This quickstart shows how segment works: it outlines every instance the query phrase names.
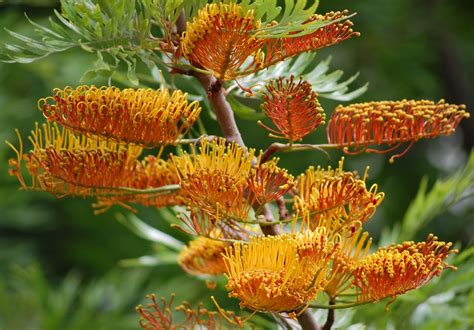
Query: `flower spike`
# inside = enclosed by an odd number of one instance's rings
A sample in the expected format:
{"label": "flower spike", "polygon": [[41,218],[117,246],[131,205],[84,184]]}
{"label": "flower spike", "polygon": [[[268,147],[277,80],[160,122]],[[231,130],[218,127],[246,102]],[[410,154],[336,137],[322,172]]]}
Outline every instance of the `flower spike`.
{"label": "flower spike", "polygon": [[[161,297],[161,303],[158,302],[155,295],[151,294],[146,297],[152,301],[145,307],[139,305],[136,309],[140,316],[140,326],[146,330],[166,330],[195,329],[202,328],[210,330],[217,330],[226,328],[239,329],[243,328],[244,322],[241,317],[236,316],[234,312],[222,310],[216,311],[209,311],[200,304],[195,309],[188,302],[182,302],[179,306],[173,307],[174,297],[174,293],[168,303],[165,298]],[[173,318],[174,314],[181,314],[183,317],[175,317],[179,320]]]}
{"label": "flower spike", "polygon": [[267,117],[269,117],[277,128],[273,129],[259,122],[260,125],[271,132],[270,136],[278,138],[285,138],[292,142],[300,140],[321,125],[324,124],[325,114],[317,98],[317,94],[313,91],[311,85],[307,82],[301,79],[296,83],[292,75],[291,78],[285,80],[281,77],[277,80],[269,82],[266,87],[267,91],[264,95],[264,101],[262,108]]}
{"label": "flower spike", "polygon": [[166,89],[156,91],[151,89],[127,89],[121,90],[115,87],[80,86],[75,89],[67,86],[64,90],[55,89],[52,96],[38,100],[38,106],[48,120],[58,123],[74,131],[84,134],[96,135],[119,142],[133,143],[144,146],[156,146],[176,143],[181,135],[186,134],[197,119],[201,110],[198,102],[188,103],[187,94],[178,90],[171,93]]}
{"label": "flower spike", "polygon": [[256,202],[260,205],[274,201],[283,196],[294,187],[293,175],[288,174],[287,170],[277,166],[278,158],[276,158],[271,161],[263,163],[259,163],[256,167],[252,168],[248,181],[248,185],[251,192],[255,197]]}
{"label": "flower spike", "polygon": [[178,260],[178,262],[183,269],[190,274],[199,275],[222,275],[226,270],[224,260],[222,256],[226,249],[231,247],[233,245],[227,242],[219,241],[218,238],[212,239],[205,237],[198,237],[190,242],[180,253]]}
{"label": "flower spike", "polygon": [[191,155],[186,153],[180,156],[172,156],[172,160],[178,172],[182,189],[188,204],[198,208],[216,219],[223,217],[232,217],[245,220],[253,205],[246,191],[247,187],[247,180],[255,153],[253,149],[246,150],[234,143],[227,145],[224,139],[210,142],[204,140],[197,151],[192,145]]}
{"label": "flower spike", "polygon": [[[253,66],[259,63],[261,56],[259,50],[263,41],[255,36],[253,31],[260,27],[260,21],[255,19],[253,11],[245,11],[240,5],[233,3],[228,4],[218,3],[214,4],[208,4],[200,10],[192,22],[188,22],[186,31],[183,35],[181,45],[183,54],[193,65],[202,67],[208,70],[220,80],[231,80],[238,76],[242,70],[242,66]],[[249,57],[253,58],[251,63],[246,63]]]}
{"label": "flower spike", "polygon": [[377,206],[382,202],[384,195],[382,192],[377,192],[378,188],[374,183],[368,190],[365,182],[367,174],[361,179],[353,172],[348,172],[343,170],[344,157],[339,162],[339,167],[333,170],[330,166],[327,170],[319,168],[309,167],[308,170],[297,178],[296,188],[297,194],[294,199],[294,208],[298,216],[303,218],[303,227],[313,228],[320,226],[324,226],[334,231],[338,231],[343,227],[349,226],[354,230],[359,226],[370,218],[375,212]]}
{"label": "flower spike", "polygon": [[388,297],[394,297],[425,285],[435,276],[439,275],[446,268],[457,269],[443,261],[452,253],[457,253],[457,250],[451,250],[452,243],[439,242],[437,237],[430,234],[425,242],[413,243],[415,242],[409,242],[380,249],[375,253],[367,256],[361,263],[354,272],[354,284],[357,288],[359,301],[369,301],[373,300],[378,301]]}
{"label": "flower spike", "polygon": [[324,229],[321,231],[307,232],[294,235],[286,234],[275,236],[251,238],[248,244],[236,243],[232,249],[227,249],[225,255],[225,261],[227,269],[226,275],[229,281],[226,287],[229,291],[229,296],[240,299],[240,307],[246,307],[256,311],[271,312],[299,312],[307,306],[324,287],[326,280],[330,258],[334,251],[334,245],[327,240]]}
{"label": "flower spike", "polygon": [[308,51],[312,51],[333,45],[355,36],[359,36],[361,34],[352,30],[353,23],[346,18],[349,12],[345,10],[341,12],[329,12],[324,15],[314,14],[305,24],[317,21],[327,22],[328,24],[316,30],[315,32],[301,36],[270,39],[267,39],[263,47],[266,53],[263,65],[267,67],[285,59]]}
{"label": "flower spike", "polygon": [[[86,196],[100,196],[109,201],[140,203],[147,205],[159,206],[181,204],[178,194],[173,194],[157,196],[152,194],[133,195],[118,188],[145,189],[156,188],[178,183],[177,174],[170,163],[153,156],[148,156],[142,160],[137,160],[142,151],[142,147],[121,145],[110,141],[76,135],[67,129],[61,129],[56,124],[48,123],[41,126],[37,125],[29,138],[33,145],[33,150],[26,155],[17,150],[17,159],[10,161],[11,168],[10,174],[17,176],[23,188],[43,190],[50,192],[57,196],[69,195]],[[21,169],[24,165],[32,179],[29,185],[23,177]]]}
{"label": "flower spike", "polygon": [[[417,140],[425,138],[434,138],[439,136],[452,134],[463,118],[470,118],[465,106],[448,104],[443,99],[436,103],[425,100],[418,101],[412,100],[403,100],[401,101],[386,101],[354,104],[344,107],[339,105],[334,111],[327,127],[327,137],[329,142],[343,148],[346,153],[350,154],[366,152],[382,153],[394,151],[403,143],[410,142],[408,148],[399,155],[392,156],[391,163],[396,158],[402,156]],[[369,146],[386,144],[391,147],[384,150],[370,149]]]}

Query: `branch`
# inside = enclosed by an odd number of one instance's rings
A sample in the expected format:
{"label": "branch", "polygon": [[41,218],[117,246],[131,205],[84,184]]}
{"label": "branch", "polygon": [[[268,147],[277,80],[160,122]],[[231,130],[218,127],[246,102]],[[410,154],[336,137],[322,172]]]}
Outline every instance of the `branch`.
{"label": "branch", "polygon": [[307,309],[305,311],[297,317],[298,321],[303,329],[306,330],[322,330],[320,326],[318,325],[314,316],[310,311],[311,310]]}
{"label": "branch", "polygon": [[[329,309],[328,311],[326,323],[324,325],[322,330],[331,330],[335,320],[335,310],[333,309]],[[329,301],[329,305],[331,306],[335,305],[335,300],[332,296]]]}
{"label": "branch", "polygon": [[338,148],[340,147],[338,145],[330,144],[290,144],[292,143],[286,144],[278,143],[274,142],[265,151],[262,156],[262,162],[268,161],[274,153],[283,151],[284,152],[289,152],[309,150],[315,150],[323,152],[327,156],[329,157],[325,149]]}

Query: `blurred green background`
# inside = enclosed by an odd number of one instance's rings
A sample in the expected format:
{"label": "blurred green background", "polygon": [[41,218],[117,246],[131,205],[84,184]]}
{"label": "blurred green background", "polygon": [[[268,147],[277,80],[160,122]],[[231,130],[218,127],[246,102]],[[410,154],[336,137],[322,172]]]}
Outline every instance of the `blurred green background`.
{"label": "blurred green background", "polygon": [[[178,298],[194,302],[204,300],[211,294],[218,296],[225,306],[231,306],[222,290],[212,293],[203,285],[203,281],[184,274],[176,264],[166,259],[170,250],[137,236],[114,218],[114,211],[95,217],[89,200],[66,198],[59,201],[45,193],[18,191],[17,181],[7,175],[7,159],[13,157],[13,153],[3,142],[0,146],[0,329],[136,329],[138,319],[133,308],[148,293],[166,294],[176,291]],[[332,54],[332,68],[345,70],[346,77],[361,72],[353,88],[370,81],[369,90],[355,101],[413,98],[437,100],[444,97],[449,103],[466,103],[469,111],[474,106],[474,39],[470,27],[474,10],[474,2],[437,0],[409,1],[334,0],[321,2],[319,12],[348,9],[359,14],[352,19],[361,36],[320,51],[318,57],[321,61]],[[464,167],[474,142],[474,120],[469,119],[450,137],[418,142],[407,154],[392,165],[385,155],[362,155],[346,158],[346,169],[363,171],[367,164],[371,167],[369,183],[377,183],[386,196],[373,219],[365,226],[375,238],[390,242],[390,236],[405,239],[423,239],[432,231],[443,240],[457,242],[462,249],[468,250],[474,237],[473,198],[466,199],[443,212],[437,212],[410,237],[396,236],[392,229],[399,226],[424,177],[428,177],[428,191],[436,180],[445,178]],[[52,56],[29,65],[0,63],[0,140],[16,141],[15,128],[26,134],[42,116],[36,109],[36,99],[47,96],[54,87],[77,86],[80,77],[94,57],[80,50],[74,50]],[[437,329],[447,324],[452,328],[472,328],[474,311],[473,294],[467,280],[472,273],[472,257],[468,253],[458,262],[466,268],[455,276],[450,274],[427,290],[412,294],[394,306],[392,315],[383,312],[383,308],[366,308],[356,315],[341,311],[339,319],[346,318],[346,323],[338,324],[343,329],[351,322],[378,328],[392,327]],[[23,16],[24,11],[35,21],[44,23],[58,5],[56,1],[16,1],[0,1],[0,27],[29,34],[32,29]],[[309,153],[281,154],[281,164],[297,175],[309,165],[335,165],[342,154],[334,151],[328,161],[324,156]],[[238,119],[246,144],[263,149],[271,142],[255,122]],[[139,217],[184,241],[186,237],[170,229],[162,217],[169,216],[152,210],[140,210]],[[150,254],[165,256],[158,260],[163,265],[136,268],[119,261]],[[311,142],[325,142],[324,133],[323,129],[304,141]],[[209,133],[218,134],[217,125],[206,113],[203,118],[209,122]],[[329,114],[337,103],[322,99],[322,103]],[[454,283],[463,284],[454,291],[446,290],[446,283]],[[2,28],[0,35],[1,43],[11,39]],[[444,306],[442,322],[435,306]],[[263,319],[258,327],[269,327]],[[440,198],[450,195],[440,190]],[[426,298],[436,296],[430,305]]]}

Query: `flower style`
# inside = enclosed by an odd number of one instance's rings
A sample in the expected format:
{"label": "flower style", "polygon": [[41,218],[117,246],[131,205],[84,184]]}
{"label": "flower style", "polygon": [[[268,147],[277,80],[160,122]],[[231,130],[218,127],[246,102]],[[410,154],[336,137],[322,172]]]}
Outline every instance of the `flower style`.
{"label": "flower style", "polygon": [[[183,54],[193,65],[202,67],[209,71],[220,80],[231,80],[238,76],[244,64],[249,67],[260,64],[262,55],[259,50],[263,43],[262,39],[255,37],[255,31],[261,27],[261,22],[255,19],[253,11],[245,11],[240,5],[233,3],[228,4],[219,3],[215,4],[208,4],[200,10],[192,22],[188,22],[186,32],[182,35],[181,46]],[[247,63],[248,57],[252,57],[252,63]]]}
{"label": "flower style", "polygon": [[316,14],[309,18],[305,24],[313,22],[326,22],[327,24],[313,32],[302,36],[279,38],[271,39],[267,39],[263,47],[265,50],[265,59],[263,65],[268,66],[272,65],[287,58],[297,55],[304,52],[315,50],[333,45],[355,36],[359,36],[361,34],[352,30],[353,23],[349,20],[345,19],[348,15],[348,10],[331,12],[322,15]]}
{"label": "flower style", "polygon": [[[350,154],[355,153],[368,152],[383,153],[390,152],[398,148],[402,143],[411,142],[407,149],[399,155],[392,156],[391,163],[396,158],[402,156],[411,146],[415,141],[425,138],[432,138],[453,133],[463,118],[469,118],[469,113],[465,111],[465,105],[455,105],[449,104],[442,100],[436,103],[425,100],[404,100],[400,101],[385,101],[355,104],[347,106],[338,106],[334,111],[327,127],[327,137],[329,142],[343,148],[345,152]],[[369,146],[387,144],[392,147],[385,150],[370,149]]]}
{"label": "flower style", "polygon": [[[23,154],[23,145],[20,137],[20,150],[15,150],[18,158],[10,161],[11,167],[10,174],[15,175],[25,189],[36,189],[48,191],[56,195],[101,196],[111,202],[126,201],[148,205],[160,206],[180,204],[177,194],[163,195],[143,194],[136,195],[115,189],[117,188],[145,189],[162,187],[170,184],[177,183],[177,175],[170,163],[150,155],[142,160],[137,160],[143,150],[136,146],[125,146],[105,140],[76,135],[67,129],[61,129],[56,125],[48,122],[40,127],[38,123],[30,138],[33,144],[33,150],[27,154]],[[32,178],[31,185],[27,184],[21,173],[22,162]]]}
{"label": "flower style", "polygon": [[[141,316],[140,325],[144,330],[168,330],[189,329],[202,328],[210,330],[217,330],[225,328],[239,329],[244,327],[244,321],[238,316],[236,316],[234,312],[221,310],[217,311],[209,311],[200,304],[194,309],[188,302],[183,302],[178,306],[173,308],[174,294],[168,303],[164,297],[161,297],[161,304],[157,301],[156,296],[153,294],[146,297],[152,301],[145,307],[139,305],[136,309]],[[173,317],[173,313],[179,313],[183,315],[177,322]]]}
{"label": "flower style", "polygon": [[401,244],[379,249],[376,253],[369,255],[361,261],[361,263],[354,272],[354,284],[358,291],[360,301],[369,301],[373,300],[378,301],[387,297],[395,297],[408,291],[418,288],[427,284],[433,277],[438,275],[446,268],[457,269],[443,261],[452,253],[457,253],[457,250],[451,250],[452,243],[446,243],[438,240],[436,236],[430,234],[425,242],[405,242]]}
{"label": "flower style", "polygon": [[367,232],[362,232],[362,229],[358,229],[355,233],[346,231],[347,232],[340,234],[339,249],[332,259],[332,268],[330,278],[324,289],[330,298],[334,298],[352,287],[353,281],[353,272],[359,264],[360,261],[368,255],[372,242],[372,241]]}
{"label": "flower style", "polygon": [[326,234],[324,230],[294,234],[285,234],[274,236],[251,238],[247,244],[241,243],[235,243],[232,249],[227,249],[224,258],[227,269],[226,275],[229,281],[226,287],[230,296],[240,299],[240,306],[249,308],[256,311],[269,312],[301,312],[325,286],[330,257],[334,253],[335,247],[330,241],[321,236]]}
{"label": "flower style", "polygon": [[296,187],[297,194],[294,198],[294,203],[293,207],[299,216],[303,218],[302,226],[307,226],[311,228],[323,226],[335,231],[339,230],[344,226],[359,226],[370,218],[374,213],[377,207],[382,201],[385,193],[377,192],[378,188],[376,184],[367,189],[366,184],[367,170],[362,180],[354,172],[347,172],[343,170],[344,157],[339,162],[338,168],[332,170],[330,166],[326,171],[325,169],[310,167],[302,174],[297,178]]}
{"label": "flower style", "polygon": [[193,147],[190,155],[186,153],[181,156],[172,156],[172,160],[177,170],[180,180],[181,188],[188,204],[197,207],[215,219],[223,217],[234,217],[240,219],[246,219],[253,203],[248,200],[249,196],[246,192],[247,184],[247,178],[250,172],[254,155],[254,149],[245,150],[234,143],[227,146],[224,139],[210,141],[203,141],[198,151]]}
{"label": "flower style", "polygon": [[121,90],[115,87],[80,86],[75,89],[67,86],[64,90],[55,89],[52,96],[38,100],[38,106],[48,120],[56,122],[76,132],[96,135],[119,142],[133,143],[145,146],[155,146],[176,143],[180,136],[186,134],[197,119],[201,110],[198,101],[188,103],[187,94],[177,90],[171,94],[167,89],[156,90],[148,89],[127,89]]}
{"label": "flower style", "polygon": [[227,242],[220,241],[215,238],[213,239],[205,237],[198,237],[190,242],[179,254],[178,261],[181,267],[188,273],[196,275],[220,275],[225,273],[226,269],[223,257],[223,254],[227,248],[231,248],[232,244]]}
{"label": "flower style", "polygon": [[307,82],[301,79],[296,83],[292,75],[291,78],[285,80],[281,77],[274,81],[269,82],[266,87],[267,91],[264,95],[264,101],[262,108],[266,116],[270,118],[276,127],[275,130],[259,122],[260,125],[271,132],[270,137],[285,138],[292,142],[300,140],[324,123],[325,113],[317,99],[317,94],[312,89],[311,85]]}
{"label": "flower style", "polygon": [[248,180],[248,186],[250,191],[255,197],[256,202],[260,205],[274,201],[283,196],[294,187],[293,175],[288,174],[287,169],[283,169],[277,166],[278,159],[276,158],[271,161],[263,163],[259,163],[256,167],[252,168]]}

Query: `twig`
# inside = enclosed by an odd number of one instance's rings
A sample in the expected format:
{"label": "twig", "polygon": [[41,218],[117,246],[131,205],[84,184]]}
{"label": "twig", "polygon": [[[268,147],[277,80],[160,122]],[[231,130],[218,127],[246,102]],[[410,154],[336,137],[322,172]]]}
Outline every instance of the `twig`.
{"label": "twig", "polygon": [[[328,309],[327,319],[326,322],[323,327],[323,330],[331,330],[335,320],[335,309]],[[335,300],[332,296],[329,301],[329,304],[330,306],[335,305]]]}
{"label": "twig", "polygon": [[284,144],[275,142],[270,145],[265,151],[262,156],[261,161],[264,162],[268,161],[274,153],[283,151],[284,152],[291,152],[309,150],[315,150],[323,152],[328,158],[329,156],[325,149],[339,148],[339,145],[329,144]]}

